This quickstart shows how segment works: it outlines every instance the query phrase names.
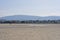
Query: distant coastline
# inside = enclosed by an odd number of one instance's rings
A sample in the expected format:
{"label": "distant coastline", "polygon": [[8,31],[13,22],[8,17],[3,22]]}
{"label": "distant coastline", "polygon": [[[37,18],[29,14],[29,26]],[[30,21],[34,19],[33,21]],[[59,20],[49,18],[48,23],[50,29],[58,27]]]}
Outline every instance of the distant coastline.
{"label": "distant coastline", "polygon": [[5,20],[0,20],[0,24],[60,24],[60,20],[26,20],[22,21],[18,20],[7,20],[9,21]]}

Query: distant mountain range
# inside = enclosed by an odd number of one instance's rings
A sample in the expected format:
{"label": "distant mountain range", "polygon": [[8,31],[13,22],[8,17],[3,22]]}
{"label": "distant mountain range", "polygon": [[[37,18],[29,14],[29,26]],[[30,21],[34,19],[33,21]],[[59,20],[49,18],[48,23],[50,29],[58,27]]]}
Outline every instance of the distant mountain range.
{"label": "distant mountain range", "polygon": [[1,17],[0,20],[4,19],[5,20],[59,20],[60,18],[60,16],[49,16],[43,17],[39,16],[35,16],[23,15],[16,15],[12,16],[9,16]]}

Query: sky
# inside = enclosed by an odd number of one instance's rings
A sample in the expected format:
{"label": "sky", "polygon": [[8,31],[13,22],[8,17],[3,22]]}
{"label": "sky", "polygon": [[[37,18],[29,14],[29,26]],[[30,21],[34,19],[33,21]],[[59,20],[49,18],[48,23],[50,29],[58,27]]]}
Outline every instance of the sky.
{"label": "sky", "polygon": [[60,0],[0,0],[0,17],[6,16],[17,15],[27,15],[40,16],[60,16]]}

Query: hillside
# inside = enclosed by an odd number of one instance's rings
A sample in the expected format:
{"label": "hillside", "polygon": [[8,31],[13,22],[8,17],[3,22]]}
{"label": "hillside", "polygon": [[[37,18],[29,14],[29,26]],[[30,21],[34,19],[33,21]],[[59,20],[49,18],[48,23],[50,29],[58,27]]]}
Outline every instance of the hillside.
{"label": "hillside", "polygon": [[11,20],[56,20],[60,19],[60,16],[49,16],[43,17],[39,16],[35,16],[23,15],[15,15],[13,16],[9,16],[1,17],[0,19]]}

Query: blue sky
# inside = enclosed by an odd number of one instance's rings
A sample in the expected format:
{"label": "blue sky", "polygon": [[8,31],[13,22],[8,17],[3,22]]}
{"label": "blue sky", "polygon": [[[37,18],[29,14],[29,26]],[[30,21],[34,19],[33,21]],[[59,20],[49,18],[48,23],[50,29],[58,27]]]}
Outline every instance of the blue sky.
{"label": "blue sky", "polygon": [[41,16],[60,16],[60,0],[0,0],[0,17],[14,15],[28,15]]}

